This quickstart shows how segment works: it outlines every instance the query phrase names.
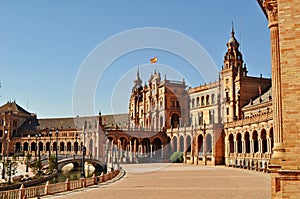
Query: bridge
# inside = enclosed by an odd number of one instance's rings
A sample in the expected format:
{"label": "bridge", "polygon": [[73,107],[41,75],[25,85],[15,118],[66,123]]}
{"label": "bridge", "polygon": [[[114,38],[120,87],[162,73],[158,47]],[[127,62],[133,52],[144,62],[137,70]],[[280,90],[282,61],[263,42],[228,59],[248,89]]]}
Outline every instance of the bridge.
{"label": "bridge", "polygon": [[[58,171],[62,171],[60,170],[66,165],[71,163],[75,166],[73,167],[81,167],[82,158],[74,157],[76,158],[72,157],[74,158],[66,158],[59,160],[58,161]],[[87,158],[86,157],[85,162],[92,164],[95,168],[95,170],[100,171],[105,171],[107,168],[107,164],[97,159]],[[48,169],[49,167],[48,163],[47,165],[44,166],[44,169]]]}

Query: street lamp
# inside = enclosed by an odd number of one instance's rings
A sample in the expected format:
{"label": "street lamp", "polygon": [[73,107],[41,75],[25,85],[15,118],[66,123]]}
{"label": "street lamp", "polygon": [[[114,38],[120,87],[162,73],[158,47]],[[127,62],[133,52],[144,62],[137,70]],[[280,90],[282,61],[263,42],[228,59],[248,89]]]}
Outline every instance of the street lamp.
{"label": "street lamp", "polygon": [[3,166],[2,171],[2,179],[5,179],[5,162],[6,148],[6,139],[8,132],[6,128],[5,130],[4,145],[3,157],[2,168]]}
{"label": "street lamp", "polygon": [[56,132],[56,168],[58,172],[58,137],[59,131],[57,127]]}
{"label": "street lamp", "polygon": [[82,146],[82,163],[81,174],[81,178],[85,178],[84,168],[85,164],[85,159],[86,151],[86,147],[84,146]]}
{"label": "street lamp", "polygon": [[49,134],[50,141],[49,148],[49,160],[50,162],[51,152],[51,142],[52,132],[50,129]]}

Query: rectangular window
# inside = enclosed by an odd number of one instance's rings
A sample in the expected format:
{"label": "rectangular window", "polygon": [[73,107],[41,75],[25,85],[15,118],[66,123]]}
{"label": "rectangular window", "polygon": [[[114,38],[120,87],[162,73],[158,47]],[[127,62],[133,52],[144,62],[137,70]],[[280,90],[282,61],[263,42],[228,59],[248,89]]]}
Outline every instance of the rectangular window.
{"label": "rectangular window", "polygon": [[229,115],[229,108],[226,108],[226,115]]}

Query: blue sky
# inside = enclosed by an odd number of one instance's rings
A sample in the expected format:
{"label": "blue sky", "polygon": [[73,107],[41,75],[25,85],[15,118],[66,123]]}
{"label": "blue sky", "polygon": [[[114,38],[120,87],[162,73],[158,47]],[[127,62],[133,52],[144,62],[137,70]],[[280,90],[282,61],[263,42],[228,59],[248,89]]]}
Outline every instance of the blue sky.
{"label": "blue sky", "polygon": [[[259,76],[261,72],[264,77],[271,77],[269,33],[265,17],[255,1],[218,0],[213,2],[200,0],[181,1],[177,0],[156,0],[148,1],[144,0],[118,1],[87,1],[66,0],[62,1],[0,1],[0,79],[2,86],[0,90],[0,103],[4,104],[9,100],[14,100],[29,111],[37,114],[39,118],[50,117],[67,117],[75,114],[72,108],[74,84],[81,66],[88,56],[100,43],[121,32],[136,28],[151,27],[165,28],[177,31],[184,34],[199,43],[207,52],[220,71],[223,61],[223,57],[226,50],[226,43],[230,37],[231,22],[234,22],[236,37],[241,43],[241,50],[250,75]],[[168,77],[180,80],[184,77],[192,88],[203,83],[203,79],[194,74],[188,62],[180,57],[168,52],[156,49],[142,49],[125,54],[114,60],[102,76],[95,92],[94,113],[87,113],[90,115],[97,114],[100,109],[103,114],[127,112],[129,96],[133,80],[138,66],[143,80],[147,81],[155,67],[148,64],[151,57],[158,56],[162,77],[166,72]],[[170,74],[164,70],[165,66],[171,67],[175,74]]]}

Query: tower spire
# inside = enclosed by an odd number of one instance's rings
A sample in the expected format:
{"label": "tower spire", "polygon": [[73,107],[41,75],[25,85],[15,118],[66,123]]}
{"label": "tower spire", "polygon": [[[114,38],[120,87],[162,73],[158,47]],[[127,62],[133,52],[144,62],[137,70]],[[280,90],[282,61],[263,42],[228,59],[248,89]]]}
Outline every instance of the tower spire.
{"label": "tower spire", "polygon": [[234,39],[234,33],[235,35],[234,28],[234,22],[232,20],[232,29],[231,34]]}

